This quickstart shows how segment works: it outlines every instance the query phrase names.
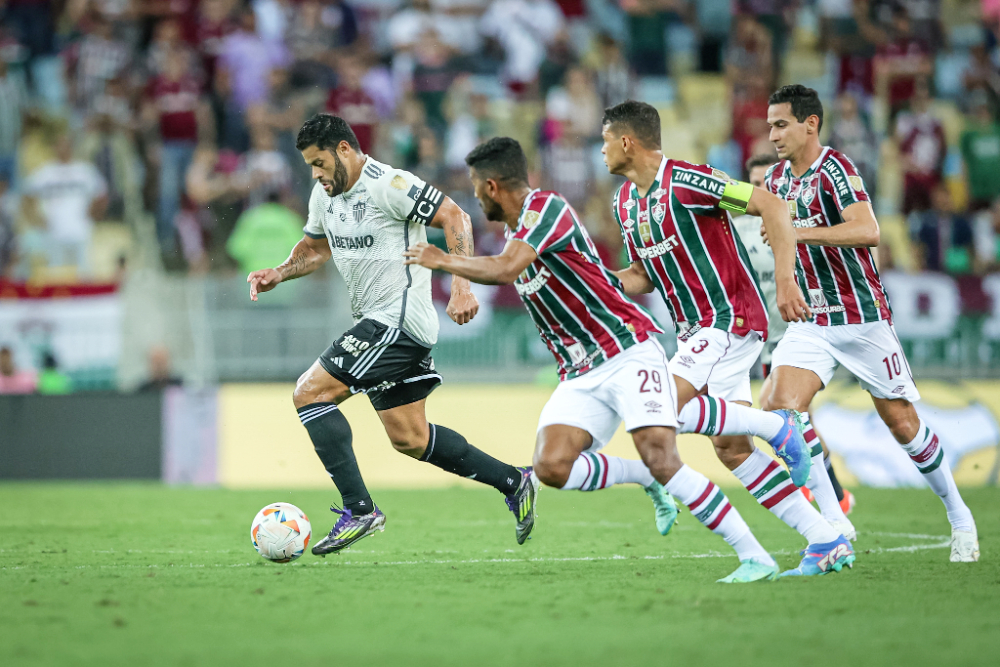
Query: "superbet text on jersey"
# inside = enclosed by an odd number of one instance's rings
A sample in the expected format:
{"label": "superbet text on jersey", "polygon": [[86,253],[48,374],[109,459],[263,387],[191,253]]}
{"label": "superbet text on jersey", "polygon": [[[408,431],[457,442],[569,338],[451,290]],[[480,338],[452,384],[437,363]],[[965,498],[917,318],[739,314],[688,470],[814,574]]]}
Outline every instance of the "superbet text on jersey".
{"label": "superbet text on jersey", "polygon": [[[870,250],[866,247],[846,248],[799,244],[797,248],[797,271],[800,287],[809,300],[816,325],[859,324],[883,320],[891,322],[891,310]],[[830,227],[843,223],[843,210],[854,203],[870,201],[863,181],[855,166],[848,157],[825,146],[820,156],[802,176],[792,176],[790,162],[784,159],[771,167],[765,179],[765,188],[787,202],[794,227]]]}

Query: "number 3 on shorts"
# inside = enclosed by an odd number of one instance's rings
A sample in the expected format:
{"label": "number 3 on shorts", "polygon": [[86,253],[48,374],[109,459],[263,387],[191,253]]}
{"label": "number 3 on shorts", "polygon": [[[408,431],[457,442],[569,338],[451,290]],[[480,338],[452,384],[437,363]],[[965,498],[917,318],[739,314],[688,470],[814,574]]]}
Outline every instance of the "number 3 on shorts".
{"label": "number 3 on shorts", "polygon": [[659,372],[655,370],[650,371],[644,370],[639,370],[638,375],[642,380],[639,393],[662,393],[662,385],[661,376]]}

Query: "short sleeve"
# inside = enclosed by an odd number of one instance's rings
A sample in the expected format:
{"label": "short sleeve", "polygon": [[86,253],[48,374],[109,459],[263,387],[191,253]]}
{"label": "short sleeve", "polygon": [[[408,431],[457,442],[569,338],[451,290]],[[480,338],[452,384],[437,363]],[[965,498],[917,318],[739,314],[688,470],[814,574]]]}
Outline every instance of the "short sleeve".
{"label": "short sleeve", "polygon": [[690,209],[713,209],[718,208],[723,199],[727,184],[730,180],[726,173],[706,165],[695,165],[690,163],[677,161],[673,163],[670,176],[673,193],[677,201],[683,206]]}
{"label": "short sleeve", "polygon": [[765,175],[764,182],[764,189],[773,194],[775,193],[774,180],[775,175],[781,163],[781,161],[769,167]]}
{"label": "short sleeve", "polygon": [[546,252],[559,252],[567,246],[575,227],[575,219],[566,202],[553,193],[546,197],[536,197],[529,205],[527,210],[522,214],[519,225],[512,238],[527,243],[540,255]]}
{"label": "short sleeve", "polygon": [[305,236],[315,239],[327,238],[323,223],[323,215],[324,209],[328,204],[330,198],[326,196],[326,194],[321,185],[317,183],[312,191],[309,202],[309,208],[307,220],[303,230]]}
{"label": "short sleeve", "polygon": [[626,185],[622,186],[614,196],[611,203],[612,213],[622,235],[626,256],[629,264],[635,263],[637,255],[635,245],[630,235],[625,230],[622,218],[621,207],[621,199],[626,193]]}
{"label": "short sleeve", "polygon": [[823,188],[835,201],[838,211],[842,212],[846,208],[855,203],[869,201],[869,196],[866,190],[862,177],[851,160],[844,155],[831,155],[824,162],[822,167],[823,181]]}
{"label": "short sleeve", "polygon": [[383,170],[379,169],[380,174],[369,182],[369,191],[378,206],[395,219],[418,223],[426,226],[430,225],[444,201],[445,196],[440,190],[407,171],[395,169]]}

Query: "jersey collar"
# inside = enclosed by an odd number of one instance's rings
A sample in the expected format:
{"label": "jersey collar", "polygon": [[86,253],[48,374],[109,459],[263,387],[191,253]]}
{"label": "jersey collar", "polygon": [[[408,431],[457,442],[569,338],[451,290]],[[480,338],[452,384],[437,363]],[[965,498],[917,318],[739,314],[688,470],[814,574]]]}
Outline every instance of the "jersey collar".
{"label": "jersey collar", "polygon": [[637,187],[635,183],[630,183],[630,197],[636,200],[643,199],[660,189],[663,180],[667,162],[667,158],[664,156],[661,160],[657,174],[646,195],[642,196],[639,195]]}
{"label": "jersey collar", "polygon": [[362,182],[365,177],[365,169],[370,163],[374,162],[371,157],[366,155],[366,159],[361,168],[361,172],[355,184],[349,189],[343,192],[340,196],[347,198],[357,191]]}
{"label": "jersey collar", "polygon": [[805,173],[799,177],[794,176],[791,171],[791,161],[789,160],[787,165],[788,175],[791,180],[801,180],[809,177],[818,171],[826,157],[830,149],[829,147],[825,146],[821,149],[821,154]]}

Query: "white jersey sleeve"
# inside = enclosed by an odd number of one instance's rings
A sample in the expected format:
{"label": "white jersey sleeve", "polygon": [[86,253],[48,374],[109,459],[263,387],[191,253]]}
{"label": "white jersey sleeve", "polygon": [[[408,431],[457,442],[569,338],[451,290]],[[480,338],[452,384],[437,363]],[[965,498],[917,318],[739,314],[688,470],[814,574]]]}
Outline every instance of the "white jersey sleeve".
{"label": "white jersey sleeve", "polygon": [[413,174],[404,170],[388,168],[376,178],[370,178],[367,186],[374,203],[391,217],[408,222],[414,222],[426,226],[431,224],[445,197],[442,192]]}
{"label": "white jersey sleeve", "polygon": [[317,182],[314,186],[309,199],[308,214],[307,220],[303,231],[306,236],[315,239],[327,238],[323,223],[323,214],[329,204],[329,200],[321,184]]}
{"label": "white jersey sleeve", "polygon": [[760,232],[763,220],[758,216],[743,215],[733,218],[733,224],[747,252],[754,270],[757,275],[759,284],[766,301],[768,310],[768,345],[774,345],[781,338],[787,326],[776,306],[776,285],[774,277],[774,263],[773,252],[770,246],[763,241]]}

